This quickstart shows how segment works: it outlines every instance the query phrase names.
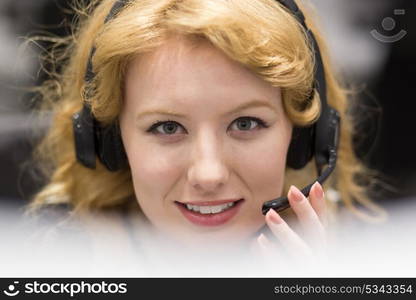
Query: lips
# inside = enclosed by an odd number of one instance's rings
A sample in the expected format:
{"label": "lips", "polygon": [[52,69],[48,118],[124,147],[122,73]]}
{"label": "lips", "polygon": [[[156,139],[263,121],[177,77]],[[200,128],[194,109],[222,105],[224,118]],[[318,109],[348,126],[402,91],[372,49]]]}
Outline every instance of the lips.
{"label": "lips", "polygon": [[203,226],[218,226],[224,224],[233,218],[238,212],[244,200],[245,199],[228,199],[224,200],[211,201],[197,202],[189,202],[183,203],[176,201],[175,203],[180,211],[184,215],[187,220],[196,225]]}
{"label": "lips", "polygon": [[[206,201],[193,201],[195,202],[190,201],[182,204],[187,204],[203,206],[212,206],[219,205],[236,202],[236,201],[243,200],[241,199],[224,199],[224,200]],[[177,202],[180,203],[182,202]]]}

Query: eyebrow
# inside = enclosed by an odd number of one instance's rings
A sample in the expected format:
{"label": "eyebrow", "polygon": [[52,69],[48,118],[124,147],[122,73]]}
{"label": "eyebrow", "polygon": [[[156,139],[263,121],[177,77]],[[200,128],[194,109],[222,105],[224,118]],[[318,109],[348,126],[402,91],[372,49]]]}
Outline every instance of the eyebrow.
{"label": "eyebrow", "polygon": [[[278,109],[268,102],[263,101],[259,100],[254,100],[249,102],[248,102],[240,104],[240,105],[233,109],[223,114],[222,116],[230,115],[242,110],[249,109],[247,108],[262,107],[267,107],[272,110],[278,113]],[[167,109],[161,109],[155,108],[157,109],[153,109],[146,111],[142,112],[137,115],[136,119],[140,119],[142,117],[147,115],[158,114],[165,115],[169,115],[182,118],[187,118],[187,116],[173,110]]]}
{"label": "eyebrow", "polygon": [[267,107],[277,113],[278,112],[277,108],[272,105],[271,103],[259,100],[252,100],[252,101],[245,103],[240,104],[240,105],[228,112],[223,115],[229,115],[245,109],[256,107]]}

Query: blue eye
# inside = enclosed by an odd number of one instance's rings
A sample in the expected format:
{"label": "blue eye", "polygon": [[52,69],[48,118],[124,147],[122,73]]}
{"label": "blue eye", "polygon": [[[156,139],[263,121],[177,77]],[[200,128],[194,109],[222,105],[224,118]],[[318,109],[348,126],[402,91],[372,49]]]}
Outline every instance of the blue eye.
{"label": "blue eye", "polygon": [[254,117],[240,117],[233,122],[232,125],[236,124],[237,129],[235,130],[246,131],[250,131],[254,129],[259,127],[262,128],[266,128],[268,127],[266,123],[262,120]]}
{"label": "blue eye", "polygon": [[[252,117],[240,117],[232,122],[230,126],[231,130],[246,132],[257,130],[263,128],[267,128],[268,126],[264,121],[258,118]],[[180,124],[175,121],[168,120],[166,121],[158,121],[150,127],[147,131],[153,134],[168,135],[173,135],[177,134],[178,129],[184,130],[182,131],[186,133],[186,130]]]}
{"label": "blue eye", "polygon": [[180,124],[174,121],[173,121],[167,120],[169,121],[159,121],[152,125],[147,131],[155,134],[160,134],[171,135],[175,134],[178,128],[181,127],[183,128]]}

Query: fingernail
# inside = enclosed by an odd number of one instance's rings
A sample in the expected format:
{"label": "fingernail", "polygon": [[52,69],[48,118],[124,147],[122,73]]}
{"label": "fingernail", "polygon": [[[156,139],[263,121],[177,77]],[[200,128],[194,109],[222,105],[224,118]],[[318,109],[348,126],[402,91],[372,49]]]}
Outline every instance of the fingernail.
{"label": "fingernail", "polygon": [[291,193],[291,198],[295,199],[293,200],[299,202],[303,200],[304,199],[304,195],[302,193],[299,189],[292,185],[289,190],[290,195]]}
{"label": "fingernail", "polygon": [[313,187],[315,194],[318,198],[323,198],[324,194],[323,188],[322,188],[321,184],[317,181],[316,181],[313,186]]}
{"label": "fingernail", "polygon": [[263,233],[257,238],[259,244],[263,247],[267,247],[268,241],[266,237],[265,237]]}
{"label": "fingernail", "polygon": [[279,214],[275,211],[272,209],[270,209],[267,214],[268,214],[271,221],[276,224],[281,224],[283,221]]}

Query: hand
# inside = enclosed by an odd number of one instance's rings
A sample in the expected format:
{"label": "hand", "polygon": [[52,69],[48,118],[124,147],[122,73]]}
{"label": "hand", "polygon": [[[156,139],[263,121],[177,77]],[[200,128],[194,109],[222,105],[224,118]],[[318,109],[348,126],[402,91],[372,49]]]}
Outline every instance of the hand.
{"label": "hand", "polygon": [[295,264],[302,267],[315,265],[316,263],[326,259],[327,235],[325,227],[327,222],[327,215],[323,189],[317,181],[312,187],[308,198],[305,197],[299,189],[294,186],[290,187],[288,194],[289,203],[299,222],[303,238],[289,226],[287,222],[274,210],[270,208],[265,217],[266,222],[276,241],[271,238],[267,238],[263,233],[257,238],[257,245],[261,253],[266,260],[269,266],[273,261],[281,267],[281,262],[288,262],[287,256],[291,260],[287,266]]}

